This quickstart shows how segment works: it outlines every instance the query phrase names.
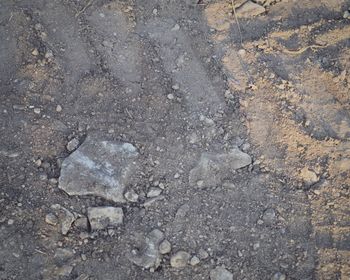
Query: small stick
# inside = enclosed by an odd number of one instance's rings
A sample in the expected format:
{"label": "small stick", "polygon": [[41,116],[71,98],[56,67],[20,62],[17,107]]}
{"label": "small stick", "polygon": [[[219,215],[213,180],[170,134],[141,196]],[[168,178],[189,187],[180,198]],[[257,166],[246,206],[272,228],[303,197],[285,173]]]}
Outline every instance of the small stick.
{"label": "small stick", "polygon": [[236,10],[234,6],[233,0],[231,0],[232,9],[233,15],[234,13],[235,20],[237,24],[240,37],[240,42],[242,46],[243,43],[243,39],[240,26],[236,13]]}
{"label": "small stick", "polygon": [[92,4],[94,0],[89,0],[89,2],[85,5],[87,6],[83,7],[83,9],[76,13],[75,17],[77,17],[81,15],[90,5],[91,7],[91,3]]}

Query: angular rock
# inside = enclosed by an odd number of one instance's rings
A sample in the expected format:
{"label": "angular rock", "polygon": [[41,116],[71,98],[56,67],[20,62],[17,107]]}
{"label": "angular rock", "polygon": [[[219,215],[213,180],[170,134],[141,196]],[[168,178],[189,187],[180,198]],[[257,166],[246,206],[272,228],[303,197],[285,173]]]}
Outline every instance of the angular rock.
{"label": "angular rock", "polygon": [[143,245],[138,252],[134,252],[129,256],[129,260],[135,264],[144,268],[149,269],[151,268],[156,269],[160,264],[161,259],[160,256],[159,247],[160,243],[164,240],[164,236],[163,232],[157,229],[154,229],[149,233],[145,239]]}
{"label": "angular rock", "polygon": [[252,162],[251,157],[247,154],[241,151],[237,148],[236,148],[227,153],[203,153],[201,156],[197,166],[190,171],[189,180],[190,185],[193,186],[199,185],[196,183],[200,181],[202,186],[216,186],[221,183],[222,179],[228,175],[233,170],[239,169],[248,165]]}
{"label": "angular rock", "polygon": [[162,189],[161,189],[157,187],[154,187],[150,188],[150,189],[147,194],[147,197],[150,198],[159,196],[162,192]]}
{"label": "angular rock", "polygon": [[139,197],[137,193],[135,191],[131,190],[129,191],[127,191],[124,195],[124,196],[128,201],[133,202],[137,202]]}
{"label": "angular rock", "polygon": [[136,148],[132,144],[126,143],[122,143],[111,141],[105,141],[95,140],[88,137],[81,146],[63,161],[59,181],[58,187],[66,192],[70,195],[93,195],[117,202],[125,202],[123,195],[124,188],[131,177],[136,166],[134,162],[138,155]]}
{"label": "angular rock", "polygon": [[245,3],[236,10],[236,13],[238,17],[243,18],[248,18],[260,15],[266,11],[264,7],[251,1],[248,1]]}
{"label": "angular rock", "polygon": [[122,208],[112,207],[92,207],[88,208],[88,217],[91,227],[92,230],[99,230],[103,229],[116,227],[121,224],[123,223],[123,218],[124,216]]}
{"label": "angular rock", "polygon": [[216,268],[211,270],[210,273],[210,280],[233,280],[233,274],[226,269],[222,267],[216,267]]}
{"label": "angular rock", "polygon": [[171,255],[170,263],[173,268],[182,268],[186,266],[190,259],[191,255],[188,253],[184,251],[179,251],[172,256]]}
{"label": "angular rock", "polygon": [[79,144],[79,140],[77,138],[73,138],[73,139],[69,141],[66,147],[69,152],[71,152],[78,148]]}
{"label": "angular rock", "polygon": [[55,211],[56,216],[58,217],[60,226],[60,230],[63,235],[66,235],[69,231],[73,223],[76,219],[77,218],[75,214],[69,211],[69,210],[58,204],[55,204],[50,207]]}

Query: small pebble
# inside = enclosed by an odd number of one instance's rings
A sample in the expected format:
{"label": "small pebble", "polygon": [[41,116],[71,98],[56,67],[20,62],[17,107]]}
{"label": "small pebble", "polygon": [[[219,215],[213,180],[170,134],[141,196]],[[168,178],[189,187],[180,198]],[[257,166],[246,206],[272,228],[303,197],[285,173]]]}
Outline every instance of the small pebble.
{"label": "small pebble", "polygon": [[127,191],[124,195],[124,196],[128,201],[133,202],[137,202],[139,197],[137,193],[133,190],[129,190],[131,191]]}
{"label": "small pebble", "polygon": [[278,272],[276,273],[272,276],[271,280],[284,280],[286,279],[286,275],[281,273],[282,272]]}
{"label": "small pebble", "polygon": [[147,194],[147,198],[148,197],[150,198],[159,196],[162,192],[162,189],[161,189],[157,187],[151,187]]}
{"label": "small pebble", "polygon": [[61,105],[57,105],[56,108],[56,112],[61,112],[62,110],[62,106]]}
{"label": "small pebble", "polygon": [[35,114],[40,114],[41,113],[41,109],[39,108],[34,108],[34,110],[33,110]]}
{"label": "small pebble", "polygon": [[39,55],[39,51],[35,48],[32,52],[33,57],[34,56],[38,56]]}
{"label": "small pebble", "polygon": [[222,267],[216,267],[216,268],[211,270],[210,273],[210,280],[233,280],[233,274],[229,271],[226,269]]}
{"label": "small pebble", "polygon": [[168,94],[167,97],[169,100],[173,100],[174,99],[174,95],[172,94]]}
{"label": "small pebble", "polygon": [[179,24],[175,24],[173,28],[170,30],[175,31],[176,31],[180,29],[180,28]]}
{"label": "small pebble", "polygon": [[69,141],[66,147],[69,152],[73,151],[78,148],[79,144],[79,140],[77,138],[73,138],[73,139]]}
{"label": "small pebble", "polygon": [[58,221],[58,219],[54,214],[50,213],[46,215],[45,218],[45,222],[50,225],[57,225]]}
{"label": "small pebble", "polygon": [[9,219],[7,223],[9,225],[13,225],[14,224],[14,220],[13,219]]}
{"label": "small pebble", "polygon": [[196,256],[193,256],[190,261],[191,266],[195,266],[200,263],[200,259]]}
{"label": "small pebble", "polygon": [[81,258],[84,262],[85,261],[87,260],[87,256],[85,254],[81,254]]}
{"label": "small pebble", "polygon": [[159,253],[162,254],[167,254],[171,252],[171,244],[168,240],[164,240],[164,242],[163,240],[159,246]]}
{"label": "small pebble", "polygon": [[191,256],[190,255],[190,254],[184,251],[179,251],[173,255],[170,260],[170,265],[174,268],[182,268],[186,266]]}
{"label": "small pebble", "polygon": [[176,84],[172,86],[172,89],[175,90],[179,90],[179,88],[180,88],[178,84]]}
{"label": "small pebble", "polygon": [[199,257],[199,258],[203,260],[208,258],[209,256],[209,254],[203,249],[199,249],[198,253]]}

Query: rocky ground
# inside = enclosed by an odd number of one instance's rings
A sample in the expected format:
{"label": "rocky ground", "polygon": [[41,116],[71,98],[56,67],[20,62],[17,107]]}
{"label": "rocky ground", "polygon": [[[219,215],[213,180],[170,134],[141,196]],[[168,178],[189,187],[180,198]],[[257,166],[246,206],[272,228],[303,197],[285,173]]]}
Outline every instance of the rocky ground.
{"label": "rocky ground", "polygon": [[176,1],[104,0],[1,0],[0,9],[0,279],[97,279],[208,279],[212,280],[253,279],[350,279],[350,211],[349,207],[350,163],[350,0],[336,0]]}

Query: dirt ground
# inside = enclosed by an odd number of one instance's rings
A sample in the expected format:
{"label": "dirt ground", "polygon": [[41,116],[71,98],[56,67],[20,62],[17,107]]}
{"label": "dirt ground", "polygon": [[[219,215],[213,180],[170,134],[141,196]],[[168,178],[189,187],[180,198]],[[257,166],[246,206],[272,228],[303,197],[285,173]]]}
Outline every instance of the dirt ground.
{"label": "dirt ground", "polygon": [[[75,279],[79,280],[174,279],[246,280],[257,279],[283,280],[288,279],[350,279],[350,0],[258,0],[254,1],[222,0],[208,1],[176,0],[1,0],[0,8],[0,280],[19,279]],[[106,178],[117,179],[119,193],[111,199]],[[117,149],[116,143],[124,143],[133,154],[128,158]],[[87,159],[82,163],[77,157],[85,152],[99,164],[94,168]],[[91,209],[108,209],[113,206],[114,219]],[[91,213],[102,215],[98,223]],[[70,192],[65,184],[79,188]],[[103,179],[106,185],[96,184]]]}

